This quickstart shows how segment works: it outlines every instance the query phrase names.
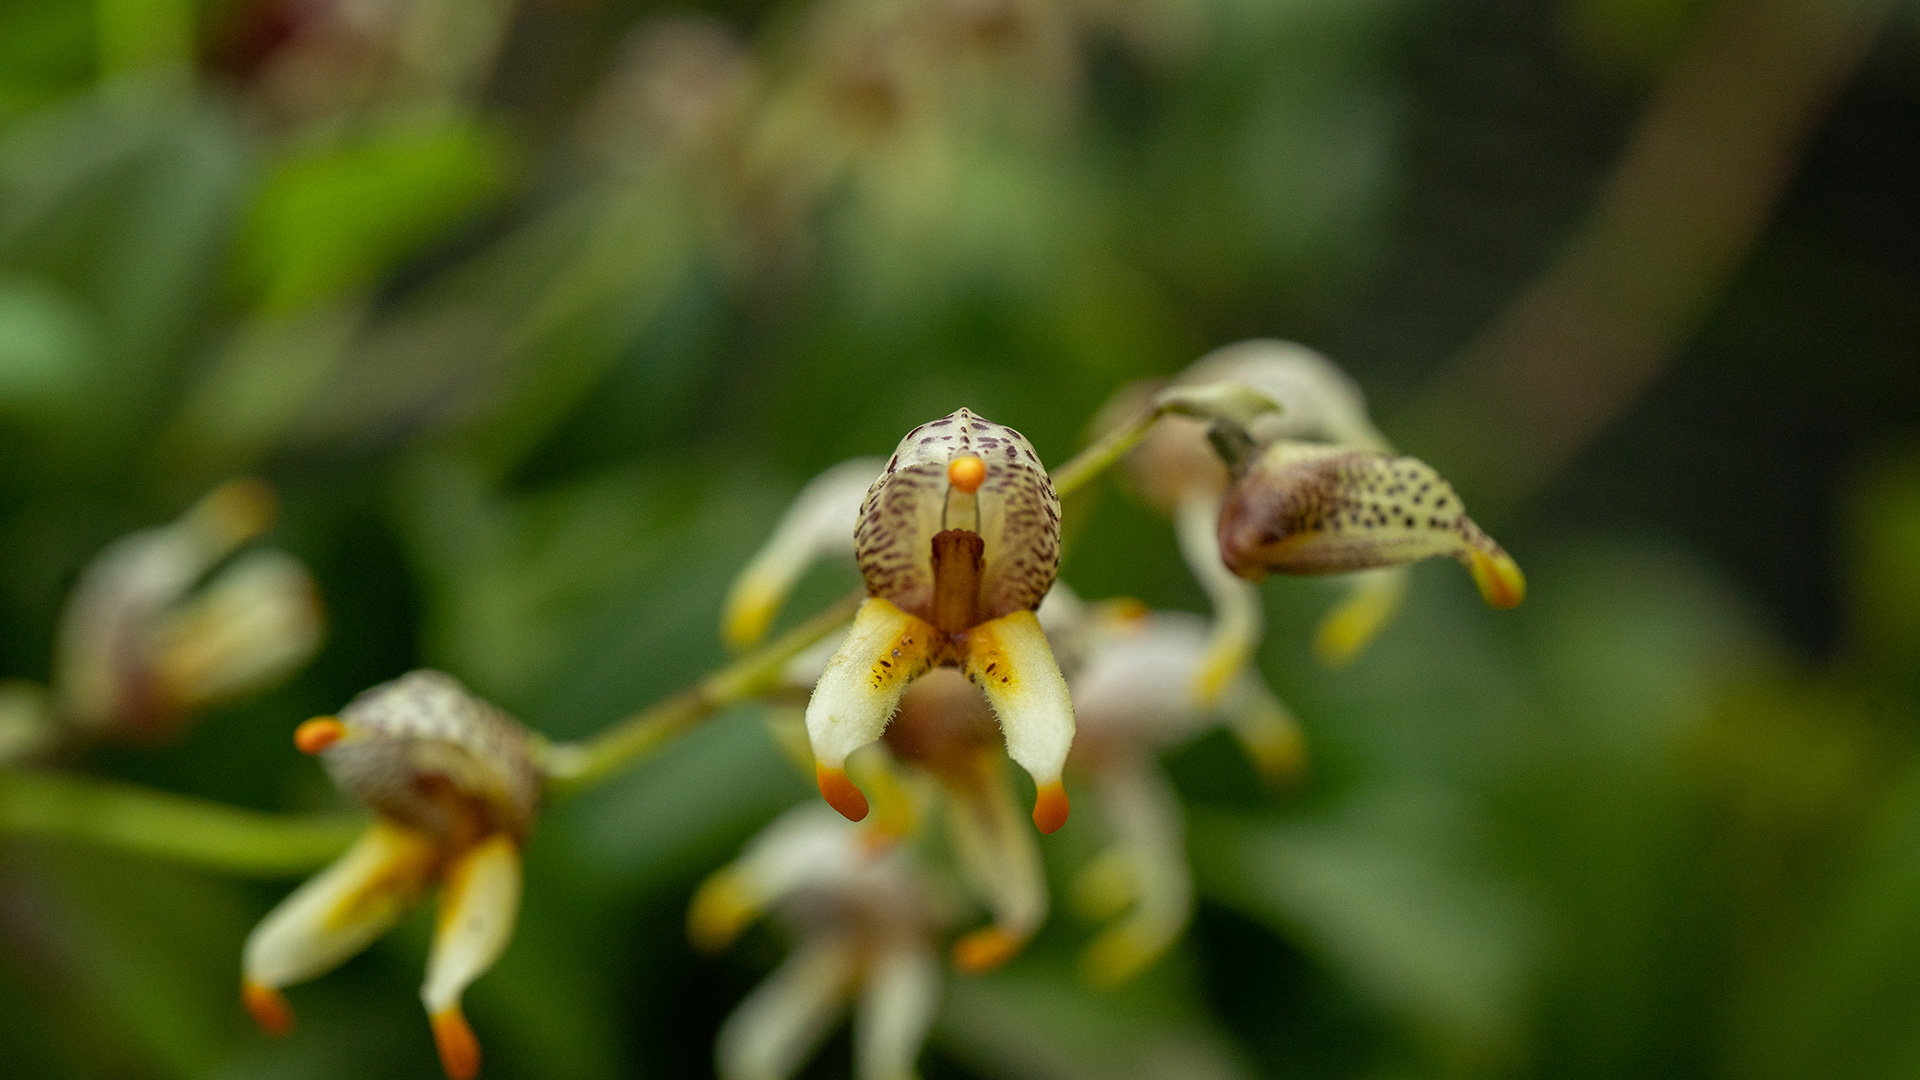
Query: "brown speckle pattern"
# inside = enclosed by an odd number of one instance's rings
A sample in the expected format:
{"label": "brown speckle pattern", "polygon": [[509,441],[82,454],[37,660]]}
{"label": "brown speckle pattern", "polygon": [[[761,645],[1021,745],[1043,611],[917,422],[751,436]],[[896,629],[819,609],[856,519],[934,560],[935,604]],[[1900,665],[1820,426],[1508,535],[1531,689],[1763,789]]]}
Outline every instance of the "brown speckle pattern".
{"label": "brown speckle pattern", "polygon": [[1327,574],[1399,565],[1438,555],[1464,558],[1469,551],[1497,552],[1501,549],[1466,514],[1457,495],[1435,469],[1418,459],[1375,452],[1282,443],[1269,450],[1229,492],[1220,514],[1219,537],[1223,559],[1236,574],[1256,580],[1268,573]]}
{"label": "brown speckle pattern", "polygon": [[421,669],[361,693],[338,714],[349,734],[322,755],[330,776],[344,791],[381,814],[444,835],[467,824],[452,819],[464,810],[449,805],[448,791],[484,814],[486,827],[523,834],[531,824],[539,800],[539,778],[530,758],[526,730],[499,709],[475,696],[449,674]]}
{"label": "brown speckle pattern", "polygon": [[987,464],[987,476],[978,492],[979,530],[986,544],[978,616],[983,620],[1039,605],[1057,573],[1059,553],[1059,499],[1031,444],[1015,430],[983,419],[964,409],[909,431],[866,497],[856,532],[856,551],[869,594],[886,598],[904,610],[928,618],[932,599],[931,540],[942,527],[940,518],[948,496],[947,466],[955,457],[978,456]]}

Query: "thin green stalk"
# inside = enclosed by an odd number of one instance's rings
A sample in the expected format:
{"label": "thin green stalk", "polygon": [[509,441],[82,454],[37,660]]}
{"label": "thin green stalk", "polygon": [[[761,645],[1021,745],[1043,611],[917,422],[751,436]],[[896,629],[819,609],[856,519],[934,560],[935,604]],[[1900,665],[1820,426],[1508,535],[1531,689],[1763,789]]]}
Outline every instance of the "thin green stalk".
{"label": "thin green stalk", "polygon": [[549,778],[549,790],[557,795],[570,794],[593,786],[723,708],[766,694],[778,686],[785,665],[795,656],[850,621],[864,596],[858,593],[846,597],[769,644],[704,677],[700,681],[583,742],[548,746],[542,753],[542,765]]}
{"label": "thin green stalk", "polygon": [[1166,405],[1161,405],[1141,413],[1129,423],[1110,431],[1050,473],[1058,497],[1065,501],[1117,461],[1140,442],[1158,419],[1170,410]]}
{"label": "thin green stalk", "polygon": [[367,824],[362,816],[345,814],[270,814],[108,780],[36,771],[0,769],[0,833],[19,836],[82,841],[113,849],[244,876],[296,876],[325,864],[346,848]]}

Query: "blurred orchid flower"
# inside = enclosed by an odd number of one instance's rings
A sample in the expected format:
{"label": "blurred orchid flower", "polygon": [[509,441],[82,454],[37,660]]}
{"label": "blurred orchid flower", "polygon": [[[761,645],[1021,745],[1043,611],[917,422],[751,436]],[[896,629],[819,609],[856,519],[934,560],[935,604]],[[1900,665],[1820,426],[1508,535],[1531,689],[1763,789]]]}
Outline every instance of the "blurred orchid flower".
{"label": "blurred orchid flower", "polygon": [[1457,494],[1432,467],[1416,459],[1382,452],[1282,441],[1267,448],[1229,489],[1219,520],[1219,551],[1228,568],[1245,579],[1259,581],[1268,573],[1319,574],[1402,566],[1428,557],[1450,556],[1467,565],[1486,603],[1502,609],[1518,605],[1525,595],[1525,578],[1511,557],[1467,516]]}
{"label": "blurred orchid flower", "polygon": [[172,524],[131,534],[110,546],[86,566],[62,617],[54,667],[54,691],[59,714],[81,729],[101,734],[153,738],[172,734],[196,711],[272,686],[305,663],[318,647],[322,629],[321,609],[313,579],[295,558],[275,550],[253,550],[226,561],[236,550],[265,531],[275,514],[273,493],[259,481],[241,480],[218,487]]}
{"label": "blurred orchid flower", "polygon": [[937,1010],[941,978],[935,941],[951,919],[950,908],[920,868],[910,847],[868,843],[863,831],[817,805],[790,810],[760,833],[736,861],[712,875],[696,893],[689,915],[689,937],[704,951],[719,951],[767,911],[777,909],[796,941],[792,954],[724,1023],[717,1046],[717,1071],[724,1080],[787,1080],[816,1046],[844,1007],[854,1003],[856,1075],[863,1080],[908,1080]]}
{"label": "blurred orchid flower", "polygon": [[444,1070],[455,1080],[470,1080],[480,1069],[480,1047],[461,1010],[461,995],[503,952],[511,936],[521,893],[520,847],[534,821],[540,788],[525,728],[445,674],[423,669],[364,692],[336,716],[309,719],[294,734],[298,748],[320,756],[336,786],[375,813],[376,820],[348,853],[288,897],[257,926],[246,943],[243,961],[243,1000],[259,1025],[273,1035],[289,1031],[294,1017],[281,989],[319,976],[355,955],[398,922],[436,884],[440,885],[439,914],[422,994]]}
{"label": "blurred orchid flower", "polygon": [[809,701],[806,720],[820,790],[829,803],[856,822],[868,813],[867,799],[846,775],[847,756],[880,737],[909,684],[937,666],[958,666],[984,693],[998,719],[1009,755],[1033,776],[1038,792],[1032,818],[1048,834],[1064,823],[1069,809],[1060,774],[1073,736],[1073,719],[1066,685],[1034,612],[1054,580],[1059,556],[1059,507],[1052,483],[1024,436],[963,410],[910,431],[865,497],[855,537],[856,553],[869,594],[842,645],[829,662]]}
{"label": "blurred orchid flower", "polygon": [[1242,670],[1212,704],[1202,704],[1188,689],[1210,653],[1206,620],[1184,613],[1150,612],[1135,601],[1088,605],[1080,626],[1085,652],[1069,679],[1080,729],[1069,765],[1093,787],[1098,807],[1115,840],[1079,875],[1074,892],[1077,907],[1094,919],[1119,918],[1096,939],[1082,959],[1088,981],[1108,987],[1128,980],[1164,953],[1184,930],[1191,914],[1193,890],[1184,845],[1185,827],[1179,798],[1156,763],[1157,753],[1184,742],[1214,724],[1224,724],[1241,743],[1264,778],[1275,785],[1297,776],[1305,760],[1304,736],[1293,716],[1252,670]]}

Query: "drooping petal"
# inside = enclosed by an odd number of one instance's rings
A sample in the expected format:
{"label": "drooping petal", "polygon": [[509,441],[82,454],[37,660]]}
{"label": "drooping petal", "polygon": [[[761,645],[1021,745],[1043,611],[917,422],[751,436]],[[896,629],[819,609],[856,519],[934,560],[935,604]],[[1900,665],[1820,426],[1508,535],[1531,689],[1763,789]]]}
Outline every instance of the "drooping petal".
{"label": "drooping petal", "polygon": [[956,968],[976,973],[999,967],[1019,952],[1038,930],[1047,915],[1048,897],[1040,852],[1019,811],[1007,781],[1004,759],[997,749],[976,754],[968,770],[943,775],[950,797],[946,818],[949,835],[964,874],[971,886],[984,897],[992,916],[992,924],[961,937],[951,952]]}
{"label": "drooping petal", "polygon": [[1042,833],[1051,833],[1065,823],[1069,807],[1060,776],[1074,736],[1074,719],[1068,688],[1035,615],[1023,609],[975,627],[967,636],[964,671],[983,691],[999,720],[1009,756],[1032,776],[1038,789],[1033,817]]}
{"label": "drooping petal", "polygon": [[282,552],[261,549],[240,557],[182,606],[168,613],[155,627],[154,679],[163,698],[193,709],[272,686],[305,663],[319,646],[322,624],[318,592],[310,574],[298,560]]}
{"label": "drooping petal", "polygon": [[866,496],[856,534],[857,555],[869,592],[929,622],[935,622],[934,537],[950,529],[970,530],[983,540],[978,586],[978,618],[983,621],[1038,606],[1054,579],[1059,559],[1059,502],[1050,479],[1028,441],[1013,429],[991,423],[964,409],[910,431]]}
{"label": "drooping petal", "polygon": [[1219,541],[1224,562],[1237,574],[1257,582],[1268,573],[1321,574],[1399,566],[1433,556],[1451,556],[1469,567],[1486,601],[1494,607],[1515,607],[1524,595],[1524,579],[1514,561],[1466,515],[1457,494],[1431,466],[1410,457],[1283,441],[1268,449],[1229,491],[1219,522]]}
{"label": "drooping petal", "polygon": [[1391,567],[1353,573],[1347,596],[1323,617],[1315,632],[1314,649],[1321,662],[1330,666],[1340,666],[1352,661],[1378,634],[1399,610],[1412,577],[1408,567]]}
{"label": "drooping petal", "polygon": [[806,484],[771,536],[734,581],[723,615],[723,637],[735,649],[751,646],[762,638],[801,575],[818,559],[839,555],[854,556],[854,533],[866,494],[885,464],[879,458],[858,458],[833,467]]}
{"label": "drooping petal", "polygon": [[1280,788],[1298,779],[1304,770],[1307,758],[1306,734],[1295,716],[1267,685],[1250,671],[1227,689],[1220,703],[1220,710],[1226,723],[1266,783],[1272,788]]}
{"label": "drooping petal", "polygon": [[1091,943],[1082,959],[1082,970],[1090,983],[1109,987],[1129,980],[1160,956],[1182,934],[1192,910],[1192,888],[1185,855],[1183,818],[1178,797],[1148,755],[1141,754],[1110,758],[1092,777],[1101,813],[1115,836],[1115,848],[1099,865],[1126,869],[1130,880],[1124,890],[1132,908]]}
{"label": "drooping petal", "polygon": [[455,678],[436,671],[419,670],[360,694],[339,715],[340,733],[323,747],[322,758],[334,782],[357,800],[384,815],[428,831],[448,842],[469,843],[485,833],[504,831],[522,837],[531,826],[540,794],[540,780],[531,758],[526,730],[497,708],[468,692]]}
{"label": "drooping petal", "polygon": [[793,954],[728,1017],[719,1033],[716,1054],[718,1072],[722,1080],[787,1080],[816,1046],[844,1008],[858,975],[858,946],[841,936],[800,941]]}
{"label": "drooping petal", "polygon": [[455,1080],[472,1080],[480,1066],[480,1047],[461,1011],[461,997],[466,988],[494,964],[509,943],[518,912],[522,885],[521,862],[517,840],[505,834],[494,834],[455,858],[447,870],[421,998],[431,1018],[436,1044],[446,1073]]}
{"label": "drooping petal", "polygon": [[921,940],[904,937],[877,947],[868,963],[855,1022],[856,1072],[860,1080],[915,1080],[915,1065],[938,1009],[941,979],[938,961]]}
{"label": "drooping petal", "polygon": [[264,1028],[278,1035],[291,1023],[291,1012],[277,991],[322,975],[356,954],[391,927],[423,896],[435,876],[442,854],[432,838],[416,830],[377,820],[344,855],[285,899],[251,932],[243,951],[243,984],[247,1006]]}
{"label": "drooping petal", "polygon": [[844,889],[857,885],[865,868],[865,853],[850,840],[848,823],[815,803],[791,809],[757,835],[734,862],[711,875],[696,893],[689,911],[689,937],[701,951],[716,952],[730,944],[747,926],[784,898],[803,889]]}
{"label": "drooping petal", "polygon": [[823,797],[851,820],[860,820],[866,813],[866,800],[845,776],[845,763],[849,753],[879,738],[908,684],[929,668],[941,636],[931,626],[877,595],[863,603],[847,636],[821,676],[808,705],[806,722]]}
{"label": "drooping petal", "polygon": [[1190,690],[1201,707],[1210,707],[1233,680],[1250,667],[1264,631],[1264,607],[1259,587],[1229,571],[1221,558],[1218,540],[1219,500],[1207,493],[1184,496],[1176,510],[1176,530],[1182,555],[1213,605],[1214,618],[1207,646],[1190,681]]}

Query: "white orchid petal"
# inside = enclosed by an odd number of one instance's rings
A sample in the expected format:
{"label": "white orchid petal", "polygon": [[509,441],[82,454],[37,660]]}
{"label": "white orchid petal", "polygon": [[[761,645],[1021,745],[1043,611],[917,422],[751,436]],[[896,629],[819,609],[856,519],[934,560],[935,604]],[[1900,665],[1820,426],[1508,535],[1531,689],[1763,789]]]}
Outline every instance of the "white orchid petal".
{"label": "white orchid petal", "polygon": [[718,1072],[722,1080],[787,1080],[822,1039],[844,1007],[858,973],[857,949],[853,941],[837,938],[803,940],[791,956],[726,1019],[719,1035],[716,1055]]}
{"label": "white orchid petal", "polygon": [[1073,740],[1074,720],[1069,690],[1038,621],[1031,611],[1021,610],[978,626],[967,634],[965,672],[985,694],[1001,726],[1009,756],[1032,776],[1039,790],[1034,813],[1036,824],[1048,834],[1064,823],[1067,811],[1066,795],[1060,783],[1062,769]]}
{"label": "white orchid petal", "polygon": [[865,815],[865,801],[844,777],[847,755],[880,737],[908,684],[927,669],[941,638],[931,626],[877,596],[863,603],[846,638],[819,679],[808,705],[806,723],[823,793],[834,806],[855,821]]}
{"label": "white orchid petal", "polygon": [[320,976],[356,954],[391,927],[424,895],[434,876],[441,855],[437,845],[423,833],[388,822],[376,821],[345,854],[286,898],[251,933],[243,950],[243,974],[250,985],[276,990]]}
{"label": "white orchid petal", "polygon": [[1230,687],[1221,702],[1221,710],[1227,725],[1269,785],[1278,787],[1296,780],[1305,767],[1307,752],[1305,732],[1291,711],[1262,680],[1249,673]]}
{"label": "white orchid petal", "polygon": [[1184,821],[1178,796],[1148,755],[1120,755],[1092,775],[1095,792],[1104,819],[1116,836],[1116,849],[1125,855],[1117,861],[1131,871],[1131,911],[1097,937],[1083,956],[1083,969],[1090,982],[1107,987],[1129,980],[1166,951],[1184,930],[1192,911],[1192,883],[1188,874],[1184,838]]}
{"label": "white orchid petal", "polygon": [[966,880],[985,900],[992,914],[992,925],[962,937],[953,948],[955,966],[972,973],[989,970],[1010,960],[1036,933],[1048,913],[1048,896],[1039,847],[1020,812],[1007,781],[1004,760],[996,750],[979,754],[964,774],[948,777],[947,829]]}
{"label": "white orchid petal", "polygon": [[1188,684],[1199,705],[1209,708],[1239,674],[1250,667],[1264,631],[1264,607],[1259,587],[1232,573],[1222,561],[1218,539],[1219,501],[1212,493],[1202,492],[1183,497],[1176,509],[1176,533],[1183,556],[1213,605],[1214,619],[1207,648]]}
{"label": "white orchid petal", "polygon": [[241,556],[184,605],[168,612],[155,628],[154,674],[165,696],[185,707],[197,707],[238,697],[275,684],[305,663],[321,643],[322,620],[318,594],[313,578],[296,558],[279,551],[261,550]]}
{"label": "white orchid petal", "polygon": [[885,465],[879,458],[859,458],[836,465],[813,479],[801,491],[764,546],[753,557],[734,582],[723,613],[723,635],[730,646],[743,649],[762,639],[799,579],[811,565],[822,558],[854,555],[854,533],[866,494]]}
{"label": "white orchid petal", "polygon": [[1258,445],[1281,439],[1334,443],[1361,449],[1387,451],[1391,446],[1371,421],[1360,385],[1325,356],[1298,343],[1272,339],[1254,339],[1223,346],[1202,357],[1180,375],[1180,385],[1228,382],[1241,384],[1268,396],[1281,408],[1250,419],[1247,426]]}
{"label": "white orchid petal", "polygon": [[1208,649],[1208,630],[1202,620],[1186,613],[1153,613],[1131,631],[1106,637],[1092,649],[1070,683],[1077,724],[1090,749],[1116,743],[1160,749],[1177,745],[1201,729],[1207,713],[1191,690]]}
{"label": "white orchid petal", "polygon": [[520,903],[522,882],[521,859],[517,841],[505,834],[493,834],[456,858],[448,868],[440,901],[435,934],[421,996],[428,1010],[435,1014],[458,1006],[463,991],[494,964],[510,942]]}
{"label": "white orchid petal", "polygon": [[914,1080],[916,1063],[938,1009],[942,975],[935,955],[921,942],[914,939],[903,939],[880,946],[868,964],[855,1025],[856,1065],[858,1080]]}

